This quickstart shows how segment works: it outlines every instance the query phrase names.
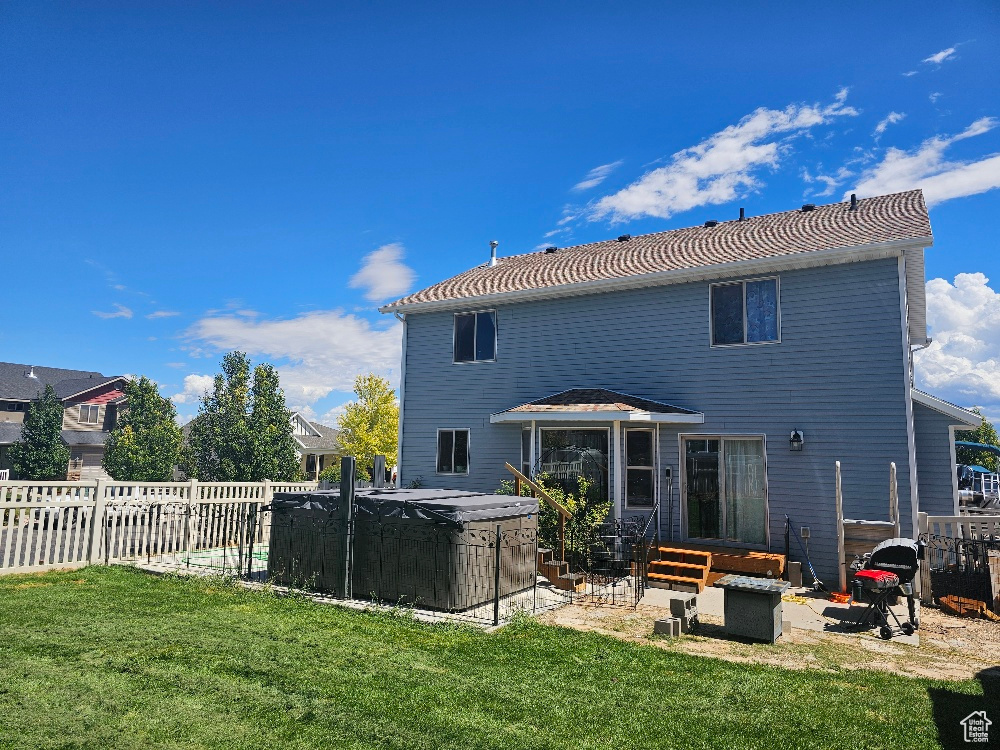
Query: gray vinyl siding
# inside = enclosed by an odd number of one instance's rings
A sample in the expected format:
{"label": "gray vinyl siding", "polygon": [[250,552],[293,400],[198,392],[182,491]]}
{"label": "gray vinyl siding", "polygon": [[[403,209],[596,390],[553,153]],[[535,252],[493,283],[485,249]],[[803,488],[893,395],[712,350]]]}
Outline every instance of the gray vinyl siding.
{"label": "gray vinyl siding", "polygon": [[[679,510],[678,433],[766,435],[771,549],[782,551],[785,512],[797,527],[811,527],[810,553],[821,575],[836,581],[834,461],[842,461],[845,516],[887,520],[889,462],[897,462],[903,531],[909,535],[911,520],[906,408],[907,368],[903,352],[897,259],[892,258],[780,273],[781,343],[712,348],[709,342],[709,281],[497,306],[498,344],[495,363],[452,364],[453,312],[408,313],[401,468],[404,483],[420,478],[424,485],[493,492],[508,475],[503,462],[520,463],[520,425],[490,425],[490,414],[573,387],[607,388],[705,413],[704,425],[661,426],[661,467],[673,466],[675,501]],[[434,472],[437,428],[470,428],[470,475],[438,477]],[[805,432],[805,450],[794,453],[788,450],[789,432],[796,428]]]}
{"label": "gray vinyl siding", "polygon": [[953,515],[955,511],[954,488],[952,477],[957,468],[952,461],[950,428],[956,420],[915,401],[913,405],[918,480],[919,510],[932,515]]}

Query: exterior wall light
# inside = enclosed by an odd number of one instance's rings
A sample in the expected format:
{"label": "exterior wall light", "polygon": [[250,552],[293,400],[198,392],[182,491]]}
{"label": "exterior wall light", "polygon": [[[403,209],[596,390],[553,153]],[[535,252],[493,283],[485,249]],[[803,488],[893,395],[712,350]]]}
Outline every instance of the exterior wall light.
{"label": "exterior wall light", "polygon": [[792,430],[790,435],[789,446],[790,451],[802,451],[804,443],[804,433],[799,430]]}

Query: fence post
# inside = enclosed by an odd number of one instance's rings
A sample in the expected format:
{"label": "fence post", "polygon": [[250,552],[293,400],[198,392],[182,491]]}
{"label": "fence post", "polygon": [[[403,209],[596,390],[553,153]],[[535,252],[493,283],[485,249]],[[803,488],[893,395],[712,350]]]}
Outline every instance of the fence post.
{"label": "fence post", "polygon": [[501,587],[501,549],[502,529],[501,525],[497,525],[495,531],[496,536],[495,541],[496,546],[495,549],[494,594],[494,604],[493,625],[498,627],[499,623],[500,593]]}
{"label": "fence post", "polygon": [[104,537],[103,531],[106,526],[105,511],[106,507],[105,492],[105,480],[100,478],[95,481],[94,492],[94,500],[93,513],[91,519],[91,535],[87,561],[88,565],[100,560],[101,544]]}
{"label": "fence post", "polygon": [[189,491],[185,517],[186,526],[185,539],[185,555],[187,563],[190,564],[190,556],[192,551],[192,543],[195,532],[195,526],[193,514],[197,506],[198,495],[199,491],[197,478],[189,480]]}
{"label": "fence post", "polygon": [[[924,548],[923,559],[919,561],[920,576],[919,579],[919,595],[922,603],[930,604],[932,601],[932,592],[930,572],[930,557],[926,545]],[[924,512],[918,512],[918,544],[921,539],[929,541],[927,537],[929,524],[928,521],[928,514]]]}
{"label": "fence post", "polygon": [[343,512],[345,541],[344,572],[344,598],[351,599],[352,589],[353,537],[352,533],[354,496],[356,473],[356,461],[354,456],[343,456],[341,462],[340,500],[344,507]]}

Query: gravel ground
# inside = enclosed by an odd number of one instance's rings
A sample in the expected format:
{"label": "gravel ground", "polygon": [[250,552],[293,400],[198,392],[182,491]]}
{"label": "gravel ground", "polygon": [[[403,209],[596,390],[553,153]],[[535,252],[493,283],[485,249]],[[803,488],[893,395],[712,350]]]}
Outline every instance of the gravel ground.
{"label": "gravel ground", "polygon": [[874,669],[914,677],[965,680],[990,669],[1000,670],[1000,624],[951,616],[930,608],[921,609],[920,646],[914,646],[865,635],[848,635],[797,629],[783,635],[776,644],[758,644],[732,639],[723,630],[721,617],[702,616],[698,633],[672,638],[652,635],[653,621],[670,616],[668,609],[641,604],[637,608],[585,605],[570,605],[539,616],[540,622],[602,633],[671,650],[740,662],[770,664],[787,668],[815,668],[833,671],[861,669]]}

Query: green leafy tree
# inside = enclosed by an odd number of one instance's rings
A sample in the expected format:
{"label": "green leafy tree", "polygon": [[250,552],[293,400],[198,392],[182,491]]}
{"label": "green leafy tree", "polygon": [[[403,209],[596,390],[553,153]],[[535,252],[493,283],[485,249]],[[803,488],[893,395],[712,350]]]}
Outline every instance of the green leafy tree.
{"label": "green leafy tree", "polygon": [[46,386],[40,397],[29,405],[23,422],[21,440],[11,445],[9,451],[14,477],[26,480],[50,480],[65,479],[70,455],[69,448],[62,442],[63,406],[50,384]]}
{"label": "green leafy tree", "polygon": [[[538,474],[533,480],[556,502],[573,514],[566,524],[565,532],[567,553],[586,554],[599,525],[605,522],[612,506],[612,501],[598,498],[592,482],[581,475],[576,478],[576,492],[567,492],[561,483],[546,474]],[[559,551],[559,513],[544,500],[539,499],[538,526],[538,541],[540,546]],[[503,480],[497,494],[514,495],[514,481]],[[532,496],[532,489],[523,483],[521,489],[521,496]]]}
{"label": "green leafy tree", "polygon": [[192,422],[182,465],[187,475],[206,481],[289,481],[298,478],[299,469],[289,412],[286,407],[276,371],[269,365],[261,365],[251,371],[250,359],[244,352],[234,351],[223,357],[221,373],[215,377],[212,390],[202,398],[198,416]]}
{"label": "green leafy tree", "polygon": [[143,375],[139,380],[131,380],[124,387],[127,405],[121,412],[117,423],[106,442],[103,466],[112,478],[122,481],[168,481],[172,479],[174,466],[179,462],[183,436],[176,420],[176,410],[171,400],[160,395],[155,384]]}
{"label": "green leafy tree", "polygon": [[[999,471],[1000,461],[997,456],[989,452],[958,446],[956,450],[956,456],[959,464],[981,465],[993,472]],[[996,446],[1000,446],[1000,439],[994,425],[988,420],[984,418],[982,425],[972,431],[956,431],[956,440]],[[979,408],[973,408],[972,411],[978,415],[983,416]]]}
{"label": "green leafy tree", "polygon": [[367,475],[374,462],[374,455],[385,455],[387,468],[397,464],[397,452],[399,409],[395,394],[387,380],[373,373],[356,377],[354,391],[358,400],[347,405],[343,414],[338,417],[339,441],[344,453],[356,457],[359,475]]}

